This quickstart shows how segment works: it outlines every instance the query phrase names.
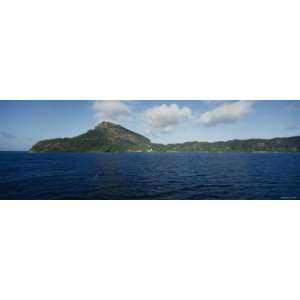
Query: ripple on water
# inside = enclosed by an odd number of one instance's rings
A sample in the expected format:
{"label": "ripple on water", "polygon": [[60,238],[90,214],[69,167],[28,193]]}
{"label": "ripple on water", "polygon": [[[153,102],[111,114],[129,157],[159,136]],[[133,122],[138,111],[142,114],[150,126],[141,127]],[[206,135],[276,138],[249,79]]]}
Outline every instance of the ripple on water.
{"label": "ripple on water", "polygon": [[299,198],[300,192],[300,154],[291,153],[264,155],[253,153],[179,153],[159,154],[141,153],[95,154],[79,153],[61,154],[57,153],[29,154],[25,152],[16,154],[7,152],[0,154],[0,199],[31,199],[35,198],[50,199],[171,199],[268,199],[292,196]]}

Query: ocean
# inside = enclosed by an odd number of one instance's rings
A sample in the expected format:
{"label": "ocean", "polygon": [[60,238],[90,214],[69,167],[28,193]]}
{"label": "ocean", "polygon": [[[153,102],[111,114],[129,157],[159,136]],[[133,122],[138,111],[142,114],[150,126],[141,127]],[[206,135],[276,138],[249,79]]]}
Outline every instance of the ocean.
{"label": "ocean", "polygon": [[300,153],[203,153],[199,152],[165,153],[41,153],[19,152],[0,152],[0,199],[184,199],[300,199]]}

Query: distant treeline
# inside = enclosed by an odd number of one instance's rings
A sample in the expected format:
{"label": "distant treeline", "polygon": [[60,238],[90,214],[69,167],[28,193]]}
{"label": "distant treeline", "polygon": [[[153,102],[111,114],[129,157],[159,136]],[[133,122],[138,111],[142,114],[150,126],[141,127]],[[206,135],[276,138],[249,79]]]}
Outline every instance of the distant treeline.
{"label": "distant treeline", "polygon": [[198,141],[173,144],[169,144],[165,145],[161,144],[152,144],[153,151],[160,151],[164,152],[169,151],[197,151],[220,152],[232,151],[249,152],[263,151],[274,152],[300,152],[300,136],[294,137],[279,138],[267,139],[258,139],[236,140],[227,141],[211,142],[196,142]]}

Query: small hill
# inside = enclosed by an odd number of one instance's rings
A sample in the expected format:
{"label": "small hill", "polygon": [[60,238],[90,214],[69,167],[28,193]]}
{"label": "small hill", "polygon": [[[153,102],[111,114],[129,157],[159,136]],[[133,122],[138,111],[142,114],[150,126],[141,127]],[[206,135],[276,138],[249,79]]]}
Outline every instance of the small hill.
{"label": "small hill", "polygon": [[85,133],[72,138],[60,138],[40,141],[31,148],[31,151],[36,152],[83,152],[90,151],[113,152],[138,151],[148,151],[151,147],[151,141],[145,137],[129,130],[119,125],[109,122],[102,122],[93,129],[88,131]]}

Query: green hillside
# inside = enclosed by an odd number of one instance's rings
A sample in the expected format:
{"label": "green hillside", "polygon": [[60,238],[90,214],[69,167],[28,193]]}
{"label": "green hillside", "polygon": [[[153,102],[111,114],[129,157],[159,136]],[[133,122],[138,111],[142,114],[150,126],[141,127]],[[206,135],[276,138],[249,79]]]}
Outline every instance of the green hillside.
{"label": "green hillside", "polygon": [[39,141],[31,149],[32,152],[89,152],[93,151],[106,152],[128,152],[132,151],[147,152],[182,152],[197,151],[220,152],[236,151],[243,152],[255,152],[259,151],[274,152],[300,152],[300,136],[268,139],[259,139],[237,140],[214,142],[189,142],[174,144],[168,144],[166,145],[153,143],[147,138],[141,135],[131,131],[119,125],[108,122],[102,122],[93,129],[83,134],[72,138],[59,138]]}
{"label": "green hillside", "polygon": [[119,125],[108,122],[102,122],[93,129],[81,135],[71,138],[60,138],[40,141],[31,148],[31,151],[36,152],[83,152],[90,151],[113,152],[136,151],[148,151],[151,147],[151,141],[143,136],[126,129]]}

